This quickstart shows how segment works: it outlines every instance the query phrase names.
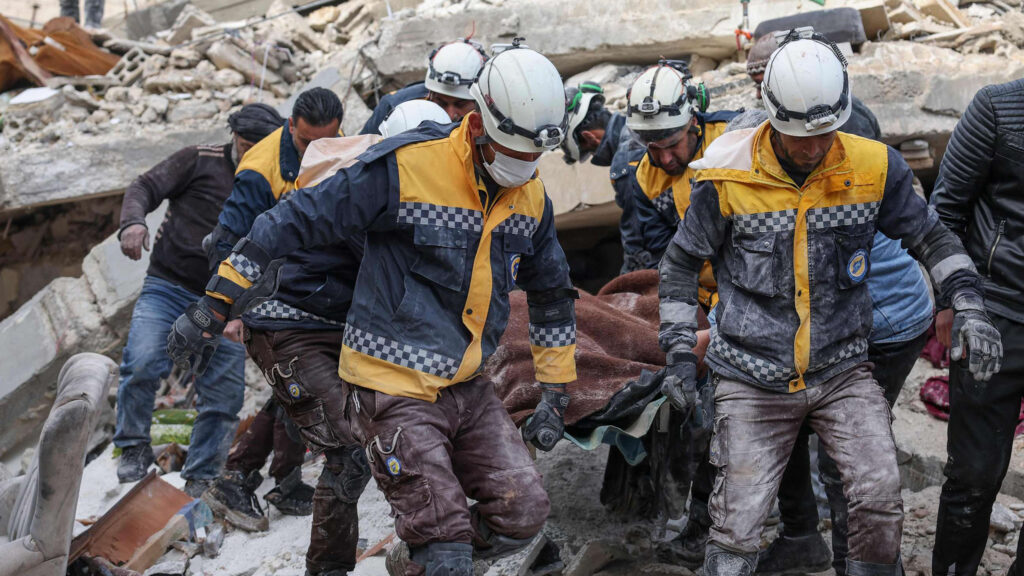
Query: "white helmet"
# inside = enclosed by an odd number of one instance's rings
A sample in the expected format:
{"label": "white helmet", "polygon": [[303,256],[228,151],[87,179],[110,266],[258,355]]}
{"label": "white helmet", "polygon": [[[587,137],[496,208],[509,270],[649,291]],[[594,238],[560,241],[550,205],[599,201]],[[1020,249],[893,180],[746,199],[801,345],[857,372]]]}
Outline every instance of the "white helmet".
{"label": "white helmet", "polygon": [[520,46],[514,41],[514,46],[491,58],[485,65],[477,82],[469,89],[480,110],[486,135],[496,143],[516,151],[534,153],[555,149],[566,135],[567,121],[562,80],[554,65],[538,52]]}
{"label": "white helmet", "polygon": [[836,45],[810,28],[798,28],[784,34],[777,49],[767,63],[762,84],[762,100],[769,114],[769,120],[774,129],[786,135],[801,137],[820,135],[837,130],[849,119],[852,109],[850,85],[846,61]]}
{"label": "white helmet", "polygon": [[433,51],[428,58],[428,65],[425,81],[426,88],[430,91],[465,100],[472,99],[468,88],[477,78],[487,58],[486,54],[480,45],[467,39],[444,44]]}
{"label": "white helmet", "polygon": [[676,61],[661,61],[655,66],[647,69],[632,83],[627,95],[627,126],[634,131],[659,131],[685,127],[690,123],[694,113],[687,82],[689,75],[684,63]]}
{"label": "white helmet", "polygon": [[594,100],[599,105],[603,105],[605,101],[602,87],[594,82],[583,82],[577,87],[570,87],[565,90],[565,97],[568,120],[567,134],[562,143],[562,148],[565,154],[566,163],[583,162],[591,153],[581,151],[576,130],[583,122],[589,114],[591,104]]}
{"label": "white helmet", "polygon": [[385,137],[393,136],[417,127],[424,121],[430,121],[442,124],[448,124],[452,121],[443,108],[436,103],[421,99],[401,103],[392,110],[381,124],[379,128],[380,134]]}

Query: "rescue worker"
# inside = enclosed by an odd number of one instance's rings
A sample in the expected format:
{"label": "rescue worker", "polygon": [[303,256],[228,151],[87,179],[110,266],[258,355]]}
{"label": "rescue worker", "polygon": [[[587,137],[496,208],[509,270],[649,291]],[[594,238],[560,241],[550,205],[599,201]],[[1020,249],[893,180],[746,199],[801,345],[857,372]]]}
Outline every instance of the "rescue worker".
{"label": "rescue worker", "polygon": [[[348,386],[338,378],[337,369],[345,321],[362,252],[361,238],[356,235],[313,250],[297,250],[280,265],[280,274],[265,277],[274,280],[275,295],[245,314],[245,342],[250,355],[266,376],[279,403],[295,422],[311,451],[324,453],[326,461],[313,496],[313,526],[306,556],[307,575],[316,576],[341,576],[354,568],[358,538],[357,501],[370,477],[362,449],[352,436],[346,412]],[[229,469],[202,497],[216,514],[225,516],[232,524],[250,530],[267,530],[268,524],[258,505],[254,489],[261,484],[260,462],[245,469]],[[427,120],[447,124],[450,119],[439,106],[423,101],[400,104],[382,126],[382,133],[398,134]],[[234,319],[250,305],[265,298],[252,289],[244,294],[241,287],[217,275],[208,288],[236,296],[227,316]],[[178,320],[183,327],[168,344],[169,353],[177,360],[188,362],[189,356],[180,352],[189,345],[188,318]],[[357,156],[380,138],[352,137],[355,145],[343,162],[351,164]],[[301,471],[297,469],[291,474],[299,479]],[[300,172],[299,184],[307,184]],[[217,332],[216,323],[209,332]]]}
{"label": "rescue worker", "polygon": [[[703,85],[695,86],[688,81],[690,76],[684,62],[663,60],[640,75],[631,86],[628,95],[627,124],[646,146],[646,152],[635,171],[638,187],[634,187],[634,201],[642,250],[647,256],[644,268],[656,267],[676,228],[677,223],[689,204],[690,184],[693,174],[690,163],[701,158],[709,145],[724,132],[726,125],[738,112],[728,111],[704,114],[708,101]],[[709,265],[705,279],[705,299],[710,297],[714,285]],[[709,299],[704,304],[710,306]]]}
{"label": "rescue worker", "polygon": [[[940,500],[932,566],[935,574],[975,575],[987,545],[990,511],[1008,468],[1024,387],[1024,271],[1020,256],[1024,248],[1024,213],[1021,202],[1024,173],[1021,111],[1024,107],[1024,79],[1003,84],[988,86],[978,91],[954,130],[942,162],[931,201],[943,223],[963,241],[973,262],[982,271],[986,310],[1000,332],[1007,353],[1004,368],[988,382],[977,378],[963,358],[962,330],[957,320],[957,302],[940,299],[937,306],[944,309],[936,319],[937,334],[951,350],[952,363],[949,370],[950,416],[948,431],[948,458]],[[1016,576],[1022,573],[1023,539],[1018,539],[1016,558],[1007,573]]]}
{"label": "rescue worker", "polygon": [[750,574],[755,570],[761,530],[775,498],[783,468],[802,425],[808,423],[838,467],[850,498],[847,573],[856,576],[901,574],[902,500],[888,407],[865,362],[871,321],[870,299],[865,281],[869,271],[869,249],[876,229],[903,241],[928,269],[941,297],[954,303],[959,334],[972,345],[954,352],[969,355],[972,373],[982,381],[998,370],[1002,355],[999,334],[984,313],[979,278],[958,240],[912,190],[912,172],[898,153],[882,144],[839,132],[852,110],[845,58],[832,42],[808,29],[790,30],[767,64],[763,89],[769,122],[756,129],[735,131],[717,140],[698,163],[691,204],[661,263],[661,343],[667,354],[669,384],[686,404],[696,397],[695,335],[700,267],[713,257],[720,298],[715,311],[717,325],[705,356],[715,384],[715,418],[710,460],[719,469],[709,511],[713,522],[704,565],[705,575]]}
{"label": "rescue worker", "polygon": [[625,115],[610,112],[604,105],[605,99],[601,86],[593,82],[582,82],[579,86],[566,88],[566,103],[568,118],[568,132],[562,146],[565,163],[585,162],[589,157],[592,165],[609,167],[616,203],[622,211],[619,228],[623,250],[622,274],[648,268],[649,256],[644,252],[636,220],[632,191],[636,185],[636,168],[646,149],[632,131],[625,126]]}
{"label": "rescue worker", "polygon": [[[252,145],[272,130],[282,120],[269,105],[250,104],[230,116],[228,123],[233,135],[230,143],[214,146],[190,146],[180,150],[135,180],[126,190],[121,212],[119,237],[122,252],[134,261],[141,258],[142,251],[150,249],[150,236],[144,218],[167,199],[170,205],[158,232],[141,294],[133,310],[128,337],[122,356],[116,409],[117,415],[114,445],[122,450],[117,471],[120,483],[134,482],[144,477],[155,458],[151,448],[150,429],[156,393],[162,379],[169,376],[172,366],[164,351],[164,343],[175,318],[202,295],[209,268],[201,247],[202,238],[215,226],[215,215],[231,191],[231,183],[237,163]],[[224,342],[219,353],[211,357],[208,373],[192,382],[196,389],[198,415],[194,423],[189,450],[181,475],[186,481],[185,491],[197,498],[222,467],[236,429],[244,391],[244,350],[236,343]]]}
{"label": "rescue worker", "polygon": [[[931,323],[933,307],[925,279],[917,263],[896,241],[876,231],[869,255],[870,270],[866,282],[871,299],[873,323],[868,338],[868,361],[875,365],[871,373],[882,388],[885,399],[892,408],[927,339],[927,331]],[[809,428],[805,425],[796,442],[783,476],[779,494],[779,507],[782,525],[779,535],[758,557],[758,574],[799,574],[824,571],[831,565],[840,576],[845,575],[847,542],[847,504],[840,475],[834,461],[823,451],[817,451],[818,466],[831,512],[832,549],[817,530],[819,515],[811,475],[811,455],[809,449]],[[851,95],[853,106],[849,120],[840,129],[845,133],[880,141],[881,132],[875,115],[855,97]],[[748,59],[748,73],[759,86],[769,54],[763,54],[765,43],[759,40],[750,56],[764,59],[765,64],[755,63],[753,70]],[[768,114],[759,107],[756,112],[766,120]],[[774,36],[767,34],[772,46],[776,46]]]}
{"label": "rescue worker", "polygon": [[333,91],[318,87],[301,92],[294,103],[291,116],[281,127],[255,146],[239,165],[235,175],[234,187],[219,216],[216,228],[204,242],[212,266],[216,266],[230,251],[236,242],[247,234],[255,218],[278,202],[283,195],[294,190],[294,183],[299,171],[302,156],[309,143],[318,139],[338,136],[343,116],[343,106]]}
{"label": "rescue worker", "polygon": [[470,93],[470,87],[477,78],[488,57],[482,46],[468,38],[444,44],[433,50],[428,57],[427,70],[424,81],[413,83],[382,97],[359,134],[377,134],[383,121],[397,105],[410,100],[425,99],[441,106],[453,121],[458,121],[465,115],[474,110],[475,105]]}
{"label": "rescue worker", "polygon": [[[570,401],[564,386],[575,379],[575,314],[567,264],[556,238],[552,206],[535,171],[542,152],[558,147],[566,130],[562,83],[556,69],[541,55],[517,44],[489,60],[471,91],[479,109],[452,126],[427,125],[377,144],[355,163],[314,188],[302,189],[257,219],[252,230],[222,266],[206,297],[177,323],[185,336],[175,355],[203,357],[216,340],[203,334],[243,293],[230,287],[273,284],[262,279],[275,260],[300,248],[365,233],[364,254],[342,340],[339,376],[353,387],[350,402],[354,432],[364,446],[372,473],[393,509],[397,534],[410,546],[412,561],[430,575],[470,576],[474,550],[483,558],[511,553],[528,543],[542,527],[549,510],[547,495],[522,439],[549,451],[564,434],[563,414]],[[508,292],[517,285],[525,289],[531,312],[530,336],[543,399],[520,436],[488,381],[478,375],[482,364],[495,349],[509,317]]]}

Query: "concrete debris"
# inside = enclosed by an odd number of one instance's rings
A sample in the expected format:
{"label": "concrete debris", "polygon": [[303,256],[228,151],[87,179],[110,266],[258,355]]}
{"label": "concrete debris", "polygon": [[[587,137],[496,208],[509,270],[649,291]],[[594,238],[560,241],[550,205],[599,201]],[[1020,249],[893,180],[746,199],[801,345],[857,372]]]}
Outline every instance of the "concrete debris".
{"label": "concrete debris", "polygon": [[993,506],[992,512],[990,518],[990,525],[992,529],[1001,534],[1011,533],[1021,525],[1021,518],[1003,504],[996,502]]}
{"label": "concrete debris", "polygon": [[191,4],[187,4],[179,14],[170,30],[170,34],[167,38],[167,42],[172,45],[178,45],[189,41],[193,39],[193,33],[196,29],[216,25],[216,20],[211,15]]}

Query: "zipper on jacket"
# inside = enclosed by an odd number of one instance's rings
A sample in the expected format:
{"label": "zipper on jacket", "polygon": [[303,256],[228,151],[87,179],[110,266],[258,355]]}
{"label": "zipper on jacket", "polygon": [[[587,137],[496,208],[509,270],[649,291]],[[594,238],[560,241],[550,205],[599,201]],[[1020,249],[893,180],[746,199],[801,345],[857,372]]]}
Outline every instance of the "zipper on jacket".
{"label": "zipper on jacket", "polygon": [[1005,229],[1006,218],[1000,219],[1000,222],[997,231],[997,235],[991,247],[987,262],[987,276],[991,278],[993,260],[995,251],[1004,233]]}

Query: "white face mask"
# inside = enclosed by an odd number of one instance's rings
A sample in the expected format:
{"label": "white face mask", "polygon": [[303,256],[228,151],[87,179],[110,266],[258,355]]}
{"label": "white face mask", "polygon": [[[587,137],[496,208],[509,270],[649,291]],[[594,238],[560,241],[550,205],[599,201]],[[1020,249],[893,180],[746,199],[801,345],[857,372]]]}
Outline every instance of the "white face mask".
{"label": "white face mask", "polygon": [[495,160],[491,163],[483,162],[483,166],[498,185],[505,188],[511,188],[520,186],[527,182],[535,173],[539,162],[539,157],[532,161],[525,161],[508,156],[492,148]]}

